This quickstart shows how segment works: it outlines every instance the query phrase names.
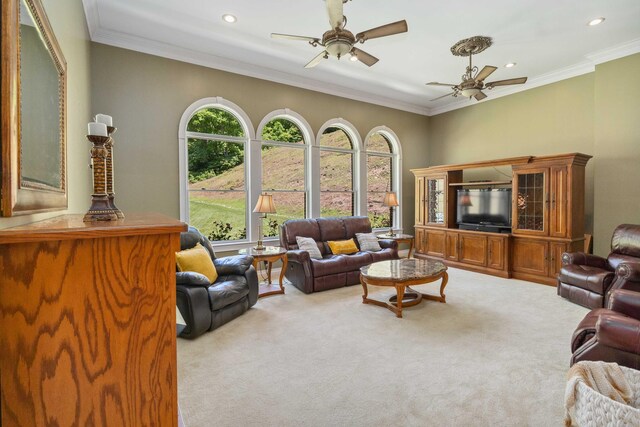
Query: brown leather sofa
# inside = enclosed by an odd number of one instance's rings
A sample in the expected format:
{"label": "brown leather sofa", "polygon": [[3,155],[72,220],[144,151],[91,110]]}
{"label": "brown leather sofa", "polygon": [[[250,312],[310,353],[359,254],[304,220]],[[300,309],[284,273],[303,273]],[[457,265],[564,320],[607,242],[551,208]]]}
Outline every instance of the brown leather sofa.
{"label": "brown leather sofa", "polygon": [[623,224],[616,228],[612,237],[611,252],[606,259],[601,257],[580,252],[563,254],[562,259],[563,265],[558,276],[557,294],[575,303],[590,308],[601,308],[606,306],[611,291],[617,289],[628,289],[640,291],[640,272],[637,268],[640,262],[640,225]]}
{"label": "brown leather sofa", "polygon": [[[280,236],[280,243],[283,248],[287,249],[288,265],[285,276],[292,284],[305,293],[309,293],[327,290],[360,283],[359,278],[359,268],[374,262],[398,258],[398,246],[396,241],[390,240],[379,240],[382,251],[372,252],[359,252],[349,255],[332,255],[327,242],[343,240],[354,238],[357,244],[356,233],[372,233],[371,223],[368,217],[338,217],[331,218],[288,220],[281,225]],[[310,237],[315,240],[324,259],[311,259],[308,252],[299,250],[295,236]]]}
{"label": "brown leather sofa", "polygon": [[635,369],[640,369],[640,293],[627,290],[614,290],[610,295],[608,308],[600,308],[592,310],[581,322],[573,335],[571,347],[572,351],[571,364],[584,360],[612,362]]}

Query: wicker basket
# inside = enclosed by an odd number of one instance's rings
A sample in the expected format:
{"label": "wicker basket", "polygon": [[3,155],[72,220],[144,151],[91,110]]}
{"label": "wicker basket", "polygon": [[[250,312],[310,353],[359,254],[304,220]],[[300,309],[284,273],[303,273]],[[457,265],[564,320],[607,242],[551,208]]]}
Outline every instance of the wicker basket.
{"label": "wicker basket", "polygon": [[597,392],[593,389],[589,387],[582,381],[578,381],[576,388],[576,401],[573,413],[571,415],[572,425],[582,427],[621,426],[640,426],[640,371],[620,366],[633,392],[633,396],[629,405],[625,405],[615,401]]}

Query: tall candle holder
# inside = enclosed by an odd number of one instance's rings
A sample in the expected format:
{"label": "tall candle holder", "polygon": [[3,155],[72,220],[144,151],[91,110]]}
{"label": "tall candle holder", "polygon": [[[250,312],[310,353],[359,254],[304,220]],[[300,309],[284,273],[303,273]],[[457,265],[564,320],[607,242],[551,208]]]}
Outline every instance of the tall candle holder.
{"label": "tall candle holder", "polygon": [[106,189],[106,159],[108,155],[108,150],[105,145],[111,142],[110,136],[87,135],[87,139],[93,144],[91,150],[91,155],[93,166],[93,191],[91,205],[88,211],[83,218],[83,222],[104,221],[110,221],[119,219],[109,204],[109,198]]}
{"label": "tall candle holder", "polygon": [[116,215],[118,219],[122,219],[125,217],[122,211],[116,207],[114,201],[115,195],[114,188],[113,155],[113,147],[115,142],[113,138],[113,135],[118,129],[112,126],[107,126],[107,130],[110,140],[104,145],[108,152],[106,159],[106,190],[108,197],[109,206]]}

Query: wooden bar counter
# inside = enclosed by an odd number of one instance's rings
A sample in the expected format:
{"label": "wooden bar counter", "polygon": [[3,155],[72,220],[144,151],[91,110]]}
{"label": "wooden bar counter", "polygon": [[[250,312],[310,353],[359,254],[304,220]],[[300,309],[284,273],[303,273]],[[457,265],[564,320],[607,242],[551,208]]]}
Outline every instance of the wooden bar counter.
{"label": "wooden bar counter", "polygon": [[142,425],[177,426],[177,400],[175,252],[179,250],[179,233],[187,227],[177,220],[156,214],[129,214],[119,221],[84,223],[81,215],[66,215],[43,221],[0,231],[0,426],[60,425],[133,426]]}

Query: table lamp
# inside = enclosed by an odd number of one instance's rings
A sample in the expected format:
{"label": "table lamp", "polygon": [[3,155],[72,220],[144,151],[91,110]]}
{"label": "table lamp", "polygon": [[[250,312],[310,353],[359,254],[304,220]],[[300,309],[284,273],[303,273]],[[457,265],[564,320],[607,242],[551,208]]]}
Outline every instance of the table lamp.
{"label": "table lamp", "polygon": [[393,231],[393,208],[399,205],[396,193],[392,191],[388,191],[385,195],[383,201],[383,206],[390,207],[390,223],[389,236],[395,236],[395,233]]}
{"label": "table lamp", "polygon": [[276,213],[275,207],[272,196],[265,193],[258,196],[259,197],[253,212],[263,214],[260,218],[258,239],[257,246],[253,249],[260,250],[264,250],[265,248],[263,244],[263,224],[264,218],[266,218],[268,213]]}

